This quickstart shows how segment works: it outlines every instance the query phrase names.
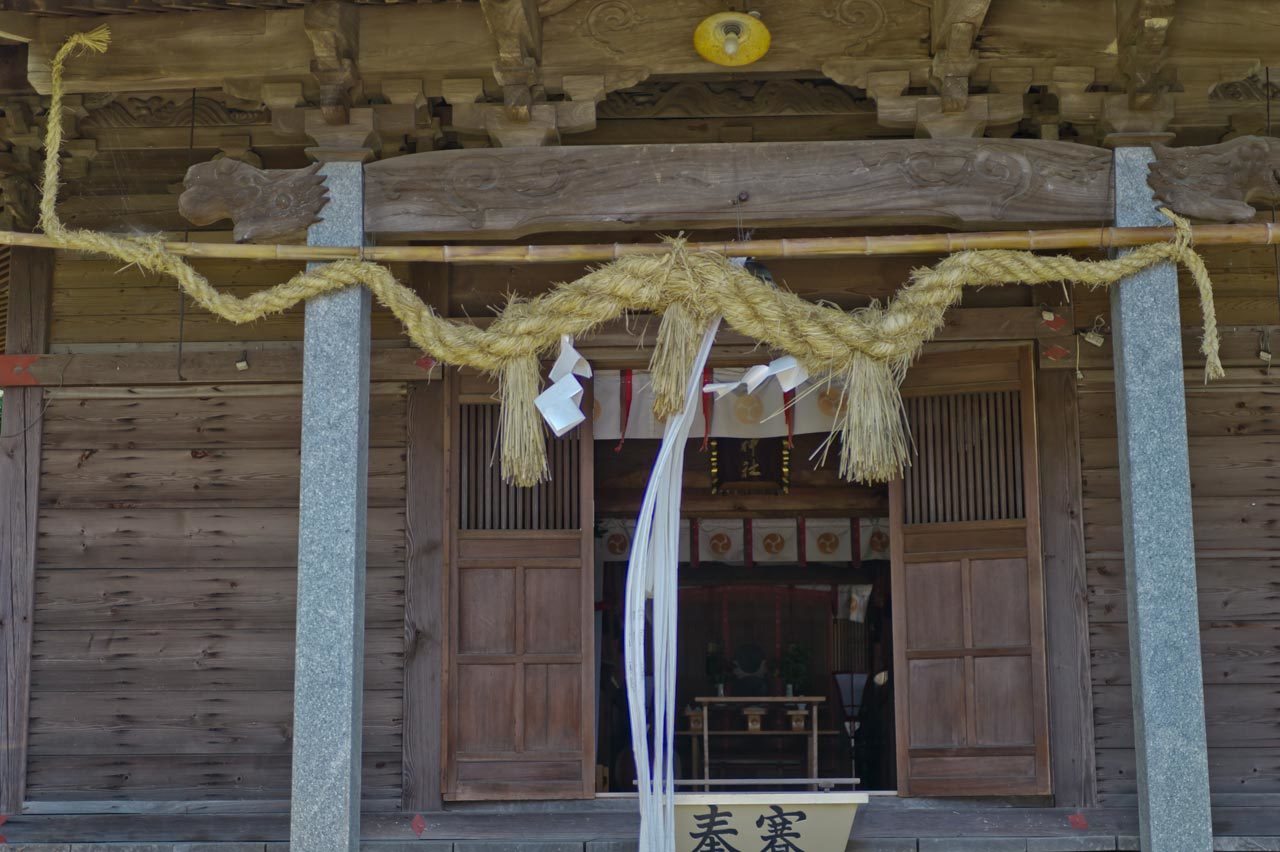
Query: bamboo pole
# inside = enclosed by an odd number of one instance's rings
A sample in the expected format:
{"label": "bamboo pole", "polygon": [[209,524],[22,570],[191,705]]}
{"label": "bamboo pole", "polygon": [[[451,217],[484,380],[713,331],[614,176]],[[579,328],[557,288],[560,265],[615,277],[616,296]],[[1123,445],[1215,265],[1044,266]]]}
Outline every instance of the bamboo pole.
{"label": "bamboo pole", "polygon": [[[957,251],[998,249],[1040,251],[1103,250],[1172,241],[1176,235],[1173,227],[1118,228],[1112,227],[932,234],[746,240],[735,242],[689,242],[684,245],[688,251],[712,251],[728,256],[746,256],[764,259],[949,254]],[[671,250],[667,243],[614,244],[375,246],[361,249],[296,245],[260,245],[205,243],[174,241],[163,244],[170,252],[187,258],[298,261],[329,261],[351,258],[380,262],[421,262],[467,264],[526,264],[610,261],[622,256],[663,254]],[[1280,229],[1269,223],[1194,225],[1192,242],[1196,247],[1219,245],[1280,245]],[[60,248],[58,243],[45,235],[0,231],[0,245]]]}

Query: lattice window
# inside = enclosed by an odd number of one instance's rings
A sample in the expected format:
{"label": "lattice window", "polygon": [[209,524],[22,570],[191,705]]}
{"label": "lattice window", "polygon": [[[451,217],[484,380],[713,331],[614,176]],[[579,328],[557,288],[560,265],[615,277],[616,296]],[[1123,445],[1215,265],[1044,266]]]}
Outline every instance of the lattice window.
{"label": "lattice window", "polygon": [[1019,391],[993,392],[912,397],[905,400],[915,453],[905,476],[905,521],[909,524],[963,522],[1025,518],[1023,474],[1021,404]]}
{"label": "lattice window", "polygon": [[549,481],[531,488],[519,488],[503,483],[496,453],[501,417],[500,407],[492,404],[463,404],[459,406],[459,458],[458,507],[459,530],[555,530],[578,529],[580,525],[580,484],[579,437],[577,429],[564,437],[548,441]]}

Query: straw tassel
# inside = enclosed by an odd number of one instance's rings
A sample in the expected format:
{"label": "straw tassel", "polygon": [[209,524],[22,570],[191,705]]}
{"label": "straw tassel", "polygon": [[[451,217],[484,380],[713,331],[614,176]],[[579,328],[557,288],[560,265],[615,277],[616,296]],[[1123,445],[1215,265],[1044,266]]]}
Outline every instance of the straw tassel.
{"label": "straw tassel", "polygon": [[665,309],[659,329],[650,366],[654,400],[653,411],[655,417],[661,422],[683,410],[685,387],[706,325],[687,306],[679,302],[674,302]]}
{"label": "straw tassel", "polygon": [[502,410],[500,451],[501,469],[505,479],[515,485],[527,487],[536,485],[548,478],[546,443],[542,419],[535,404],[541,385],[539,363],[535,355],[513,358],[502,369],[499,375],[499,392]]}
{"label": "straw tassel", "polygon": [[905,418],[900,388],[902,371],[886,361],[858,353],[853,355],[844,376],[845,388],[842,408],[837,415],[837,426],[842,438],[840,473],[845,479],[872,484],[892,480],[901,476],[908,459]]}

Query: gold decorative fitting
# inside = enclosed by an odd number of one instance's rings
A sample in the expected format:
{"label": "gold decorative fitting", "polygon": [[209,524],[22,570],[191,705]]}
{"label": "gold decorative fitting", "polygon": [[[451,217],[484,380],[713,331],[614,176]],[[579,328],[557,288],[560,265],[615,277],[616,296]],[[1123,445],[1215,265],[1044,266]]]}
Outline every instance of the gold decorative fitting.
{"label": "gold decorative fitting", "polygon": [[704,59],[722,66],[744,66],[755,62],[766,54],[771,44],[771,32],[760,19],[758,13],[724,12],[711,15],[701,21],[695,30],[693,39],[695,49]]}

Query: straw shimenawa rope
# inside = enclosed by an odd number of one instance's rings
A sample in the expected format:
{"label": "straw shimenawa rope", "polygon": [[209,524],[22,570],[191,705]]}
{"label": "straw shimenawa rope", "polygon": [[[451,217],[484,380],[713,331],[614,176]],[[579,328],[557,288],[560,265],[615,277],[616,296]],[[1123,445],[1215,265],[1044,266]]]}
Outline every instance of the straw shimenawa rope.
{"label": "straw shimenawa rope", "polygon": [[130,238],[66,228],[57,217],[63,67],[77,49],[104,52],[110,42],[107,27],[72,36],[54,56],[40,222],[46,234],[67,249],[105,254],[174,279],[203,308],[234,323],[248,323],[320,295],[360,284],[400,320],[414,345],[444,364],[473,368],[498,376],[502,406],[501,461],[504,477],[518,485],[533,485],[547,477],[545,435],[534,401],[541,385],[540,360],[553,353],[563,335],[580,336],[627,312],[656,312],[663,316],[652,362],[656,416],[665,419],[682,405],[683,390],[698,341],[712,317],[718,314],[734,329],[793,356],[813,375],[843,384],[845,397],[835,427],[842,437],[840,473],[850,479],[876,483],[899,476],[909,457],[899,385],[909,364],[944,323],[945,312],[959,301],[965,287],[1073,281],[1094,287],[1109,285],[1163,261],[1179,262],[1189,270],[1198,289],[1204,317],[1203,351],[1208,379],[1223,376],[1211,285],[1204,263],[1191,246],[1190,224],[1165,209],[1178,232],[1174,242],[1146,245],[1112,260],[1092,261],[1006,250],[968,251],[950,255],[932,267],[913,270],[908,284],[884,307],[877,304],[851,312],[813,304],[787,291],[773,288],[717,253],[686,253],[681,240],[673,240],[668,256],[626,256],[532,299],[512,299],[487,330],[441,317],[381,265],[357,260],[339,260],[242,299],[219,291],[180,257],[166,252],[159,237]]}

